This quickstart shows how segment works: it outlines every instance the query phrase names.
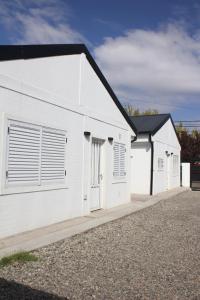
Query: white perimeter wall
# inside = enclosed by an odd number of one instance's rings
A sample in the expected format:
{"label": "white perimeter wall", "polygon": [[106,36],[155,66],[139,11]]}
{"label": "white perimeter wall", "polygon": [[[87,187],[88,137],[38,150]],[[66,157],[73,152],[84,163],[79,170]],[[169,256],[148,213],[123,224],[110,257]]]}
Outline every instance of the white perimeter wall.
{"label": "white perimeter wall", "polygon": [[131,193],[134,194],[134,193],[139,194],[149,194],[150,192],[150,179],[151,157],[151,148],[150,143],[146,142],[142,143],[135,143],[132,145],[131,152]]}
{"label": "white perimeter wall", "polygon": [[[103,182],[103,207],[108,208],[130,201],[130,167],[128,162],[130,143],[130,137],[133,133],[121,114],[87,61],[84,54],[78,55],[6,62],[0,62],[0,89],[0,162],[1,166],[0,183],[0,238],[54,223],[90,213],[90,160],[91,140],[93,136],[104,140],[103,149],[105,164]],[[56,186],[51,189],[42,191],[30,188],[29,193],[19,189],[9,191],[5,190],[5,160],[6,134],[5,121],[10,116],[16,119],[66,130],[68,139],[66,155],[66,183],[63,187]],[[113,146],[107,140],[109,136],[126,144],[127,152],[127,174],[123,181],[114,181],[113,176]],[[88,139],[84,138],[83,131],[90,131],[92,136]]]}
{"label": "white perimeter wall", "polygon": [[150,192],[150,179],[151,157],[151,146],[149,142],[149,136],[147,135],[138,135],[137,140],[131,144],[131,193],[134,194],[134,193],[139,194],[149,194]]}
{"label": "white perimeter wall", "polygon": [[190,172],[191,174],[190,169],[190,163],[183,163],[181,164],[182,168],[182,186],[184,187],[188,187],[189,189],[190,185],[190,179],[191,175]]}
{"label": "white perimeter wall", "polygon": [[[180,186],[180,146],[172,124],[170,119],[168,120],[156,134],[151,138],[154,143],[154,159],[153,180],[153,194],[156,194]],[[173,155],[178,155],[178,173],[175,174],[173,171]],[[164,170],[159,172],[158,167],[158,158],[162,158],[164,161]],[[167,150],[170,155],[165,155]]]}

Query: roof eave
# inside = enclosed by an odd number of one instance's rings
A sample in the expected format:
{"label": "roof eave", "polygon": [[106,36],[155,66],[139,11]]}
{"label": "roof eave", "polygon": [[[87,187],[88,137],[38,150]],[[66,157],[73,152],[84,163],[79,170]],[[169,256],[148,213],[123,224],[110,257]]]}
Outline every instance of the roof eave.
{"label": "roof eave", "polygon": [[68,55],[77,55],[83,53],[85,54],[87,59],[102,83],[111,97],[125,119],[128,124],[134,132],[137,135],[137,130],[134,124],[130,120],[128,115],[115,94],[105,77],[98,66],[87,48],[84,44],[45,44],[43,45],[1,45],[0,48],[1,49],[0,54],[0,61],[12,60],[23,59],[32,59],[37,58],[57,56]]}
{"label": "roof eave", "polygon": [[150,131],[139,131],[136,133],[141,134],[152,134],[152,132]]}

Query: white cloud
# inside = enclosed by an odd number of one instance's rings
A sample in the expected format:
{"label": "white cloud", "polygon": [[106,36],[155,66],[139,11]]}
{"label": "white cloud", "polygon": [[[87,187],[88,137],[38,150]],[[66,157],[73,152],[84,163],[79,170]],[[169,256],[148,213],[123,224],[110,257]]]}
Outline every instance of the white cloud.
{"label": "white cloud", "polygon": [[88,41],[77,31],[71,28],[69,24],[69,19],[71,12],[65,1],[59,0],[39,0],[35,1],[31,0],[2,0],[0,3],[0,22],[7,30],[11,43],[26,44],[34,44],[38,43],[42,44],[49,43],[88,43]]}
{"label": "white cloud", "polygon": [[31,43],[43,43],[41,44],[48,43],[79,43],[84,41],[84,38],[76,31],[72,29],[69,25],[65,24],[59,24],[59,22],[56,26],[51,24],[42,18],[40,17],[36,17],[28,16],[24,17],[24,15],[18,14],[17,16],[17,20],[20,24],[23,29],[23,34],[18,41],[19,44],[19,42],[23,44],[26,43],[30,44]]}
{"label": "white cloud", "polygon": [[[182,22],[182,25],[169,25],[166,27],[162,27],[157,30],[145,30],[133,29],[126,32],[121,36],[114,38],[106,38],[102,44],[94,49],[94,55],[103,72],[106,76],[117,94],[122,102],[133,102],[135,106],[142,108],[148,107],[157,108],[161,111],[167,111],[176,109],[180,109],[190,101],[198,103],[200,96],[200,31],[198,31],[192,36],[188,34]],[[17,44],[74,43],[85,43],[91,46],[87,39],[79,32],[69,25],[70,21],[73,15],[68,5],[66,0],[0,0],[0,25],[5,27],[11,44]],[[117,29],[116,25],[110,22],[97,19],[97,21],[102,22]]]}
{"label": "white cloud", "polygon": [[103,44],[98,47],[94,50],[94,54],[103,71],[119,97],[123,100],[135,103],[135,106],[154,106],[166,111],[181,107],[183,104],[187,104],[188,98],[192,101],[196,101],[200,94],[200,40],[196,34],[195,37],[190,36],[181,26],[170,25],[157,31],[149,30],[130,30],[123,35],[115,38],[106,38]]}

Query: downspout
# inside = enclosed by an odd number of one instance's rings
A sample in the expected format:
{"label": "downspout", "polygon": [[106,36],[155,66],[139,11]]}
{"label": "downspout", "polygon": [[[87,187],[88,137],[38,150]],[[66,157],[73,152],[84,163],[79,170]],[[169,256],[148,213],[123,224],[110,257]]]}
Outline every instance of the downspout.
{"label": "downspout", "polygon": [[137,140],[137,136],[136,136],[131,140],[131,144]]}
{"label": "downspout", "polygon": [[154,167],[154,142],[152,141],[151,134],[149,134],[149,140],[151,147],[151,163],[150,178],[150,195],[153,195],[153,177],[154,173],[153,175],[154,169],[153,171]]}
{"label": "downspout", "polygon": [[[135,137],[134,136],[132,140],[131,138],[131,151],[132,149],[132,143],[134,143],[137,139],[137,134]],[[132,179],[132,169],[131,167],[131,172],[130,170],[131,175],[131,179]],[[131,155],[130,157],[132,158],[134,156]],[[132,164],[130,165],[132,166]],[[131,180],[129,181],[131,182]]]}

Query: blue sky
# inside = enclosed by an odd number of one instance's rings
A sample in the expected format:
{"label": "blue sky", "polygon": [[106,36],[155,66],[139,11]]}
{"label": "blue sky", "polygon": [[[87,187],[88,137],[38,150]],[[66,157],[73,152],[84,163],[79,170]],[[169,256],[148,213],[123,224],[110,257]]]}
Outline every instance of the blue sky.
{"label": "blue sky", "polygon": [[200,1],[192,0],[128,0],[122,1],[106,0],[71,0],[0,0],[0,44],[72,43],[85,43],[88,47],[119,99],[123,103],[130,103],[142,110],[148,108],[156,108],[161,112],[171,112],[174,119],[191,120],[200,119]]}

